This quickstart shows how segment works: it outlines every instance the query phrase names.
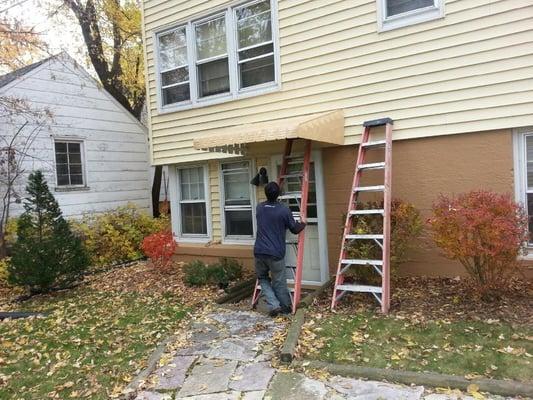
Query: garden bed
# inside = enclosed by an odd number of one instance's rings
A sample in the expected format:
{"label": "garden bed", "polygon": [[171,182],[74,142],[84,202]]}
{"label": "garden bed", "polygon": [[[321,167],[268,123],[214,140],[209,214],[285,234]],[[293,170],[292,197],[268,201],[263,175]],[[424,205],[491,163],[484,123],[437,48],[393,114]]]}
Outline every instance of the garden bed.
{"label": "garden bed", "polygon": [[476,300],[471,296],[466,283],[462,280],[421,278],[397,279],[393,286],[392,308],[389,317],[378,314],[376,305],[370,297],[356,295],[344,298],[334,314],[329,311],[330,296],[323,296],[309,312],[300,340],[298,356],[327,362],[346,363],[368,367],[417,371],[425,371],[476,378],[480,377],[526,381],[533,381],[533,324],[531,312],[533,301],[531,282],[516,281],[510,291],[502,294],[500,301],[486,302]]}
{"label": "garden bed", "polygon": [[212,288],[189,288],[182,283],[181,269],[177,267],[168,273],[162,273],[143,262],[90,276],[84,284],[77,288],[48,295],[35,296],[24,302],[12,302],[21,292],[4,287],[1,293],[0,306],[3,311],[28,311],[49,313],[45,318],[0,321],[0,398],[34,399],[39,398],[76,398],[107,399],[119,394],[132,378],[144,368],[148,357],[157,344],[180,327],[187,311],[216,297],[219,291]]}

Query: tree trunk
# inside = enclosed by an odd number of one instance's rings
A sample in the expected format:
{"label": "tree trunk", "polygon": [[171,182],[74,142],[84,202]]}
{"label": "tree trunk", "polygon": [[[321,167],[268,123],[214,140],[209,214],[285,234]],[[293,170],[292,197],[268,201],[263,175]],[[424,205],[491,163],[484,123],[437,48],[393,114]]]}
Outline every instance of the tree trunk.
{"label": "tree trunk", "polygon": [[157,218],[160,216],[159,203],[160,196],[160,192],[162,177],[162,165],[156,165],[154,171],[154,177],[152,187],[152,201],[153,217]]}

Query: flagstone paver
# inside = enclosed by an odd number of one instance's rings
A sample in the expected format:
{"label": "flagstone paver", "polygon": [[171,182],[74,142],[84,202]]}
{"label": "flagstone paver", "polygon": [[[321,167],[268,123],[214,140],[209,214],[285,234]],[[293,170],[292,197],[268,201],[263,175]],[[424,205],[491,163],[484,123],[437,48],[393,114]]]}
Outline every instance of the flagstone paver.
{"label": "flagstone paver", "polygon": [[[189,338],[186,346],[175,351],[175,355],[168,363],[157,370],[150,376],[143,391],[138,393],[134,400],[322,400],[457,400],[457,395],[426,392],[422,386],[397,385],[381,382],[367,381],[334,376],[327,379],[314,379],[302,373],[279,370],[271,366],[271,360],[278,350],[270,341],[276,332],[284,329],[286,322],[275,320],[255,312],[220,308],[216,311],[209,313],[191,324],[188,330]],[[504,399],[498,396],[490,396],[487,400]],[[470,396],[462,396],[461,399],[466,399]]]}

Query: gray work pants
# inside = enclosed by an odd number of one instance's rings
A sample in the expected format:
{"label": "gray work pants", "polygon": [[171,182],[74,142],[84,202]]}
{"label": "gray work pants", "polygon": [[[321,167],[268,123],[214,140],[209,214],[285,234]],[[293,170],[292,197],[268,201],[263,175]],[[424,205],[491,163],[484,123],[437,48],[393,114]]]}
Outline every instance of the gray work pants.
{"label": "gray work pants", "polygon": [[255,257],[255,270],[261,289],[270,310],[274,310],[281,307],[287,309],[287,310],[291,308],[291,300],[287,285],[285,260],[283,259],[277,260],[273,258],[259,258]]}

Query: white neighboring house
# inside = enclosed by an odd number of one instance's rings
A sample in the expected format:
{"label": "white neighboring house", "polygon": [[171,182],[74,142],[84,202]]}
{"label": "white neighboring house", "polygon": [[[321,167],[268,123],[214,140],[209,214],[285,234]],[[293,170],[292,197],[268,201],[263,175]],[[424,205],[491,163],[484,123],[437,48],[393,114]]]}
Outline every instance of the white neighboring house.
{"label": "white neighboring house", "polygon": [[[62,53],[0,77],[0,96],[24,99],[32,108],[41,109],[48,108],[52,114],[52,120],[41,129],[31,147],[30,154],[24,165],[25,175],[18,183],[19,189],[25,187],[29,173],[33,170],[41,169],[45,172],[50,189],[55,196],[65,216],[74,217],[87,213],[101,212],[131,203],[151,213],[150,171],[146,128],[124,108],[95,80],[68,55]],[[0,120],[0,135],[8,139],[24,122],[21,118],[13,123],[5,120]],[[14,204],[11,208],[11,215],[21,214],[22,204]],[[30,123],[25,129],[32,130]]]}

